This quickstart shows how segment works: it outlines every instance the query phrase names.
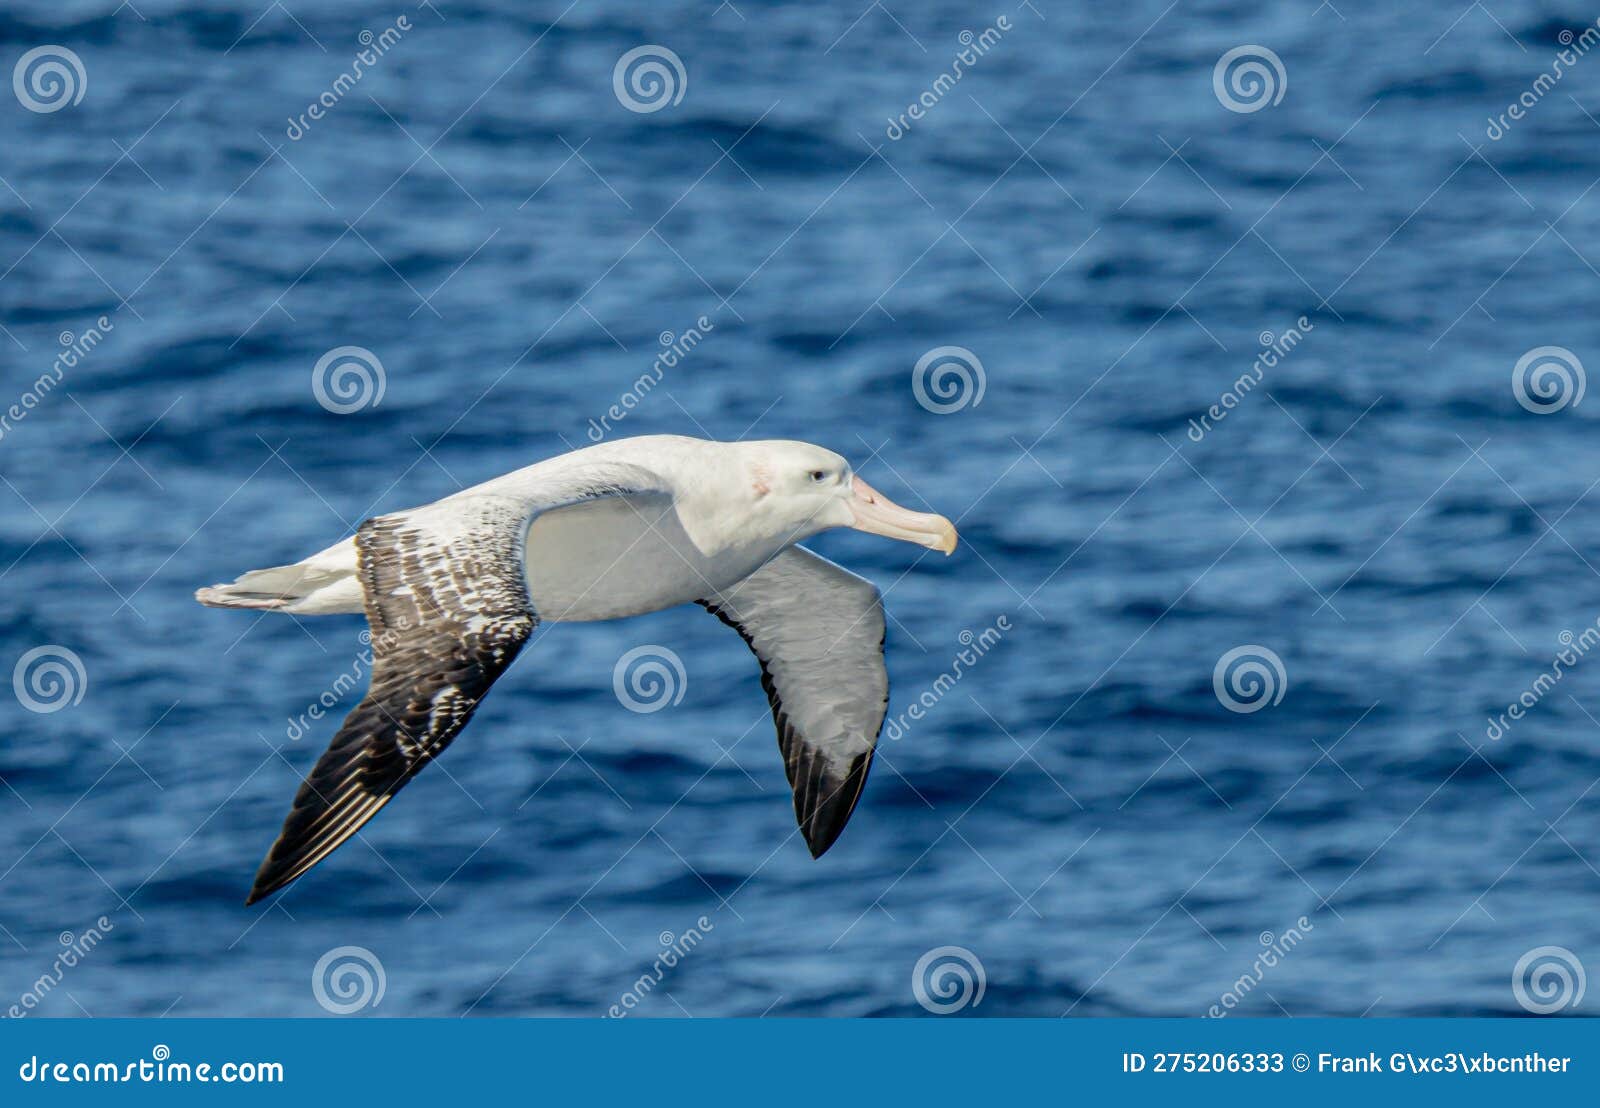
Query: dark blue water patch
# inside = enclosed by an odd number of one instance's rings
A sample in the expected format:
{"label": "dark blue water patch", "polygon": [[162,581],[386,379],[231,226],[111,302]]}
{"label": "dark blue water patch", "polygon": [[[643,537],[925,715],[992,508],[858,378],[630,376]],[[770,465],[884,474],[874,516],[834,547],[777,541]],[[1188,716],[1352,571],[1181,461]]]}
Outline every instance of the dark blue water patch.
{"label": "dark blue water patch", "polygon": [[[477,2],[430,14],[300,141],[282,131],[347,65],[366,24],[353,13],[246,13],[211,4],[96,13],[27,3],[0,16],[13,59],[42,42],[70,45],[88,67],[85,101],[56,113],[1,112],[0,223],[0,342],[20,392],[51,364],[61,332],[110,316],[110,339],[0,439],[10,663],[45,643],[73,649],[89,676],[82,702],[50,714],[11,704],[0,766],[0,923],[30,947],[5,961],[25,990],[59,934],[110,913],[117,927],[70,989],[93,1014],[322,1014],[306,979],[327,950],[358,942],[382,958],[391,991],[377,1014],[603,1014],[652,962],[663,932],[716,923],[641,1015],[918,1015],[912,967],[936,946],[966,947],[984,964],[985,999],[962,1015],[1200,1015],[1250,963],[1260,935],[1306,916],[1316,928],[1242,1015],[1520,1014],[1506,980],[1523,951],[1552,942],[1588,950],[1586,844],[1595,838],[1594,678],[1585,658],[1498,744],[1482,731],[1550,665],[1560,633],[1593,623],[1591,400],[1538,416],[1515,402],[1512,369],[1528,349],[1558,344],[1591,361],[1592,102],[1586,61],[1497,143],[1482,132],[1548,65],[1569,22],[1524,3],[1481,17],[1399,15],[1374,4],[1265,16],[1259,7],[1029,14],[898,142],[882,130],[946,68],[971,15],[944,3],[887,15],[836,5],[715,12],[686,40],[686,10]],[[837,449],[895,498],[956,517],[964,545],[948,560],[861,536],[823,535],[817,545],[885,590],[893,714],[934,701],[881,755],[846,835],[819,861],[801,843],[755,664],[737,638],[692,617],[542,630],[451,750],[276,907],[241,907],[251,876],[340,710],[291,743],[285,725],[351,664],[360,617],[321,621],[199,609],[193,588],[327,547],[365,515],[424,502],[568,448],[652,366],[659,338],[706,316],[716,328],[609,432],[797,436]],[[679,651],[690,686],[682,704],[640,716],[616,704],[611,665],[647,641]],[[1226,111],[1211,90],[1220,54],[1246,41],[1273,45],[1289,75],[1283,102],[1256,112]],[[322,353],[349,343],[372,348],[387,370],[383,403],[342,416],[317,403],[309,381]],[[616,101],[611,67],[647,42],[672,46],[689,75],[683,103],[640,114]],[[911,391],[917,359],[938,346],[966,346],[984,365],[983,401],[939,415]],[[1245,714],[1218,703],[1212,667],[1247,643],[1272,649],[1285,665],[1282,700]],[[1306,314],[1309,338],[1198,444],[1187,431],[1277,333]],[[960,639],[1004,614],[1014,630],[949,686]]]}
{"label": "dark blue water patch", "polygon": [[1550,17],[1534,20],[1514,28],[1516,37],[1519,41],[1531,46],[1535,45],[1553,50],[1569,44],[1571,39],[1580,34],[1586,25],[1592,25],[1592,21],[1587,21],[1578,17],[1580,13],[1572,12],[1572,18],[1564,20],[1558,17]]}
{"label": "dark blue water patch", "polygon": [[1491,87],[1483,72],[1477,69],[1460,68],[1430,72],[1379,86],[1374,91],[1374,97],[1402,102],[1410,100],[1419,101],[1477,99]]}

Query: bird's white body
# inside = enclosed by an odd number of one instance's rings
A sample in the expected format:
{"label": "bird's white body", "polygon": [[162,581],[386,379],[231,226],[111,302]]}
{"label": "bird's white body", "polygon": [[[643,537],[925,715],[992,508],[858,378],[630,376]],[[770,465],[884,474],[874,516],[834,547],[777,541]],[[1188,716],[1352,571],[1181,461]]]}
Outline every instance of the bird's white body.
{"label": "bird's white body", "polygon": [[[523,562],[529,597],[542,622],[577,622],[616,619],[657,611],[707,597],[744,579],[787,545],[833,523],[821,517],[797,529],[787,521],[759,531],[723,514],[719,508],[761,476],[750,472],[739,445],[664,435],[597,445],[529,466],[464,490],[438,503],[481,495],[520,495],[567,474],[606,465],[626,465],[648,452],[652,470],[670,478],[673,493],[611,496],[556,508],[536,515],[525,536]],[[302,615],[360,613],[365,609],[353,536],[290,567],[258,572],[270,574],[298,571],[303,592],[280,610]]]}
{"label": "bird's white body", "polygon": [[697,546],[671,511],[664,514],[662,500],[650,497],[615,497],[560,509],[536,519],[529,531],[525,561],[526,578],[533,606],[546,620],[571,622],[617,619],[656,611],[709,596],[745,578],[782,547],[771,542],[747,543],[708,553]]}

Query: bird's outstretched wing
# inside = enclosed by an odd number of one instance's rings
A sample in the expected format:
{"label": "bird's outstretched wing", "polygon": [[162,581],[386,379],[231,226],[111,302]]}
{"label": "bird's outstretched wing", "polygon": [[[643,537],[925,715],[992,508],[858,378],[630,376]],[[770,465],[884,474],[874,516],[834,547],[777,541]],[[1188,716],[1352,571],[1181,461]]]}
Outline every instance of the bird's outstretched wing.
{"label": "bird's outstretched wing", "polygon": [[490,686],[513,661],[539,620],[527,593],[522,550],[531,520],[543,511],[605,496],[663,492],[660,482],[637,467],[612,467],[604,473],[574,471],[526,493],[460,495],[417,509],[374,518],[361,525],[355,537],[358,570],[371,637],[372,663],[369,688],[298,791],[279,835],[258,871],[247,904],[258,901],[304,874],[359,830],[466,726]]}
{"label": "bird's outstretched wing", "polygon": [[871,583],[802,548],[790,547],[743,581],[699,602],[743,637],[761,663],[762,683],[769,699],[800,829],[814,858],[824,853],[841,834],[863,790],[887,706],[888,682],[883,653],[885,626],[880,593]]}
{"label": "bird's outstretched wing", "polygon": [[449,514],[430,509],[381,517],[363,523],[356,536],[359,575],[364,590],[373,659],[368,693],[347,718],[301,788],[280,834],[258,872],[247,903],[253,903],[299,877],[355,833],[464,728],[484,694],[515,657],[536,624],[522,576],[521,539],[527,514],[519,502],[497,496],[455,502]]}

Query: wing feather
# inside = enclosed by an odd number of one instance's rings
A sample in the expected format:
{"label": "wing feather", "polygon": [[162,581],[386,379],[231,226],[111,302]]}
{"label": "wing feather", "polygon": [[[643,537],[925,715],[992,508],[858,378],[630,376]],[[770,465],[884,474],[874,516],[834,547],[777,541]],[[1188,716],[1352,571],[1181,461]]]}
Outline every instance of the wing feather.
{"label": "wing feather", "polygon": [[466,726],[489,688],[518,655],[538,621],[527,592],[522,550],[531,521],[543,511],[609,496],[672,491],[658,475],[631,463],[544,468],[536,479],[516,473],[428,506],[371,519],[360,526],[354,539],[373,656],[369,687],[298,790],[280,833],[258,871],[247,904],[255,902],[296,880],[357,832]]}
{"label": "wing feather", "polygon": [[521,541],[527,515],[523,506],[508,498],[485,497],[456,502],[447,518],[440,512],[401,513],[369,520],[357,531],[356,546],[373,646],[372,676],[367,694],[346,719],[327,750],[300,787],[281,832],[259,870],[247,903],[252,903],[297,879],[354,834],[455,737],[470,719],[490,686],[512,662],[536,624],[522,576]]}
{"label": "wing feather", "polygon": [[769,700],[800,829],[814,858],[830,849],[845,827],[863,791],[888,703],[888,679],[883,657],[884,621],[880,593],[871,583],[802,548],[790,547],[743,581],[699,603],[740,634],[760,662],[762,684]]}

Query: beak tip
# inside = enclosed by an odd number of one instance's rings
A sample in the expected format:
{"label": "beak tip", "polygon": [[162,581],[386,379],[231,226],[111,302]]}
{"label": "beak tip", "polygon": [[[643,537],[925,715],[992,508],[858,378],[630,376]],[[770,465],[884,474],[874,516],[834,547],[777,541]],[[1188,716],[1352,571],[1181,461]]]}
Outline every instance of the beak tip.
{"label": "beak tip", "polygon": [[958,546],[958,536],[953,523],[941,515],[908,511],[885,498],[856,476],[852,481],[851,526],[858,530],[916,544],[949,556]]}

